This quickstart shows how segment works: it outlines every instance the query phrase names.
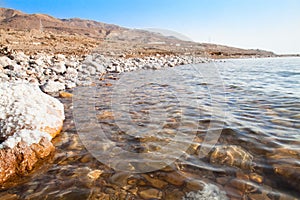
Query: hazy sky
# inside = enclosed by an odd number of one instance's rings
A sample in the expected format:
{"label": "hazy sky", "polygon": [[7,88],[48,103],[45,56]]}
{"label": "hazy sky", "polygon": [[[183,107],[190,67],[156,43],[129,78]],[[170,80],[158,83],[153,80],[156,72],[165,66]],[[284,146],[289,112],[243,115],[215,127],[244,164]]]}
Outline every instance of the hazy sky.
{"label": "hazy sky", "polygon": [[274,51],[276,53],[300,53],[300,0],[76,0],[0,0],[0,6],[17,9],[27,13],[45,13],[60,18],[66,18],[77,17],[95,20],[131,28],[153,28],[166,29],[178,32],[198,42],[208,42],[246,48],[257,48]]}

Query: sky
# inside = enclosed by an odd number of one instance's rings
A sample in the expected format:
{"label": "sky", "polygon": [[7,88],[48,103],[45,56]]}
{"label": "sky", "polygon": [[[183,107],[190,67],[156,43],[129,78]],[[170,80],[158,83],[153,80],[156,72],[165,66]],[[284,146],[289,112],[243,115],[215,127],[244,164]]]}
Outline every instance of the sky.
{"label": "sky", "polygon": [[58,18],[69,18],[76,17],[114,24],[130,28],[165,29],[180,33],[196,42],[214,43],[243,48],[252,49],[260,49],[269,50],[279,54],[300,53],[300,0],[76,0],[0,0],[0,7],[12,8],[28,13],[42,13],[51,15]]}

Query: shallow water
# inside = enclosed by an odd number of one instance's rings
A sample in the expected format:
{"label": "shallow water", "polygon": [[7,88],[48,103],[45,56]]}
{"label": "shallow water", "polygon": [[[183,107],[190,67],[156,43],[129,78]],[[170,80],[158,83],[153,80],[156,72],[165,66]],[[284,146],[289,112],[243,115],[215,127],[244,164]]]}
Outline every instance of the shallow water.
{"label": "shallow water", "polygon": [[[208,184],[216,185],[220,191],[224,191],[229,199],[300,199],[300,62],[300,58],[270,58],[266,59],[247,59],[196,65],[183,66],[155,71],[140,71],[110,76],[93,87],[75,90],[73,101],[69,99],[61,99],[65,104],[67,117],[62,134],[54,140],[57,150],[48,160],[25,178],[19,179],[6,184],[0,192],[0,199],[182,199],[188,192],[201,190]],[[217,196],[219,191],[214,191]]]}

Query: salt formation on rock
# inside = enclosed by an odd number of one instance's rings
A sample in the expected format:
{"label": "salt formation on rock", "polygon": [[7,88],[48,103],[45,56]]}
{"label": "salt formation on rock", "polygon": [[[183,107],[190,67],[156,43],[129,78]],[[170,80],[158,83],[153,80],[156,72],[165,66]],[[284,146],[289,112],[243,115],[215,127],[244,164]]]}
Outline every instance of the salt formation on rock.
{"label": "salt formation on rock", "polygon": [[0,166],[0,183],[4,182],[13,175],[21,175],[26,173],[32,169],[34,164],[41,158],[48,156],[54,149],[51,139],[57,135],[61,130],[64,118],[64,107],[58,100],[42,92],[37,85],[19,82],[10,83],[6,82],[0,82]]}

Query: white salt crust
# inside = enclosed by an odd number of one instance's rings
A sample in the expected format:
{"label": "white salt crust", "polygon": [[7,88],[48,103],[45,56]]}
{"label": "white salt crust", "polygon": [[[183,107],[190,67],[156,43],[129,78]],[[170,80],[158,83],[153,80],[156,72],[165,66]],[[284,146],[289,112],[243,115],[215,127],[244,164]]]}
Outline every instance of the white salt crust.
{"label": "white salt crust", "polygon": [[39,142],[43,137],[51,141],[52,138],[50,134],[49,133],[36,130],[27,130],[25,129],[15,133],[14,135],[10,136],[1,144],[0,143],[0,148],[8,147],[9,148],[14,148],[20,141],[24,142],[29,146],[33,144],[34,143],[39,143]]}
{"label": "white salt crust", "polygon": [[181,199],[183,200],[228,200],[228,197],[227,197],[225,192],[220,190],[216,185],[210,184],[206,184],[203,189],[204,190],[201,190],[194,192],[193,191],[186,194],[186,196]]}
{"label": "white salt crust", "polygon": [[42,137],[48,138],[51,141],[51,136],[45,132],[41,132],[45,127],[54,128],[64,120],[64,109],[63,104],[56,99],[42,92],[37,85],[21,82],[10,83],[6,82],[0,82],[0,137],[7,139],[0,146],[0,148],[8,147],[9,148],[13,148],[18,142],[22,141],[30,145],[34,143],[38,143]]}

